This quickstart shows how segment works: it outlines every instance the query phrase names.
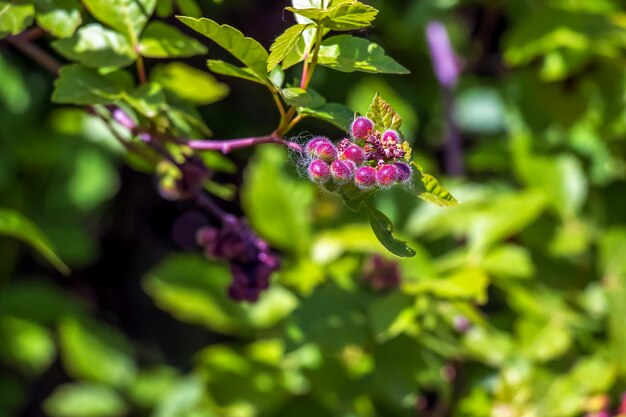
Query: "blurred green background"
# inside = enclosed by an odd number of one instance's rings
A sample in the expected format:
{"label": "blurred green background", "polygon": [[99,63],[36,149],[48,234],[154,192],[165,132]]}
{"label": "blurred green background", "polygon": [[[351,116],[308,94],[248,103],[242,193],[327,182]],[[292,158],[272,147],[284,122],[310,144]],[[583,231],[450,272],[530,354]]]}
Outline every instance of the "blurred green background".
{"label": "blurred green background", "polygon": [[[272,145],[232,153],[233,168],[219,179],[241,186],[239,198],[219,203],[232,212],[246,215],[257,232],[281,253],[284,266],[258,304],[235,304],[224,295],[231,277],[226,265],[210,262],[175,236],[176,224],[197,210],[192,204],[166,202],[157,194],[154,176],[125,164],[122,151],[104,127],[81,109],[50,104],[53,77],[4,42],[0,46],[0,228],[31,227],[15,212],[31,220],[47,237],[56,254],[73,270],[70,276],[60,274],[36,252],[13,237],[0,237],[0,416],[101,417],[134,416],[176,417],[439,416],[545,417],[619,414],[622,391],[626,390],[626,58],[626,7],[619,0],[379,0],[368,2],[381,10],[373,29],[359,34],[376,42],[412,73],[404,76],[346,74],[319,68],[312,85],[328,99],[364,113],[377,90],[404,117],[403,133],[413,145],[416,159],[431,172],[436,173],[463,204],[445,209],[428,206],[396,189],[378,194],[376,201],[418,253],[415,258],[400,261],[387,254],[374,237],[365,218],[346,209],[340,201],[299,177],[285,150]],[[446,179],[441,145],[446,131],[442,95],[432,68],[424,33],[427,22],[437,19],[446,24],[463,70],[455,93],[454,112],[463,139],[464,175]],[[278,122],[270,95],[260,86],[216,76],[231,88],[226,99],[201,109],[203,117],[218,138],[265,134]],[[267,47],[294,19],[282,10],[287,1],[228,0],[220,4],[202,1],[203,15],[238,28]],[[339,139],[343,133],[319,121],[307,120],[292,133],[324,133]],[[211,59],[228,57],[216,45],[209,45]],[[205,71],[205,56],[186,61]]]}

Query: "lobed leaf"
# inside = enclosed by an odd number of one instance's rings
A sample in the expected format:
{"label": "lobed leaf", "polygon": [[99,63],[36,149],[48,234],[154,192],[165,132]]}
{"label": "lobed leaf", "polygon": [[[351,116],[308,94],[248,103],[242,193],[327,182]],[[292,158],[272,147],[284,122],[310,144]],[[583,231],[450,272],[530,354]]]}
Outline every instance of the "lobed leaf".
{"label": "lobed leaf", "polygon": [[390,57],[386,55],[384,49],[377,44],[371,42],[366,39],[356,37],[349,35],[339,35],[328,38],[324,41],[320,47],[318,63],[336,70],[344,72],[351,72],[358,71],[372,73],[407,74],[409,71]]}
{"label": "lobed leaf", "polygon": [[98,20],[127,35],[133,45],[138,44],[139,36],[152,14],[155,8],[157,0],[83,0],[84,4],[91,14]]}
{"label": "lobed leaf", "polygon": [[297,44],[301,38],[303,33],[310,25],[304,24],[297,24],[289,28],[277,38],[270,48],[270,54],[267,63],[267,71],[269,72],[287,57]]}
{"label": "lobed leaf", "polygon": [[228,25],[221,25],[207,18],[202,18],[198,19],[184,16],[176,16],[181,22],[212,40],[228,51],[254,72],[261,79],[265,80],[267,76],[266,64],[268,60],[269,56],[267,52],[260,43],[253,39],[245,36],[238,30]]}
{"label": "lobed leaf", "polygon": [[34,3],[37,13],[37,24],[42,28],[54,36],[61,38],[71,37],[82,22],[81,11],[81,5],[79,0],[35,0]]}
{"label": "lobed leaf", "polygon": [[206,47],[196,40],[184,34],[176,28],[162,22],[156,21],[149,23],[143,34],[139,43],[139,53],[145,57],[154,58],[174,58],[189,57],[197,55],[206,54],[208,51]]}
{"label": "lobed leaf", "polygon": [[52,98],[53,102],[67,104],[85,105],[96,104],[109,104],[124,97],[124,92],[132,89],[134,83],[131,76],[127,72],[121,71],[116,71],[102,75],[98,71],[86,68],[79,65],[71,65],[61,68],[59,77],[55,82],[55,86]]}
{"label": "lobed leaf", "polygon": [[108,29],[97,23],[92,23],[81,28],[70,38],[58,40],[51,44],[57,51],[67,59],[78,62],[87,67],[93,68],[106,67],[123,67],[132,64],[137,56],[132,46],[127,37],[120,33],[113,30]]}
{"label": "lobed leaf", "polygon": [[406,244],[406,242],[395,238],[393,235],[394,230],[391,221],[381,212],[367,204],[366,205],[367,213],[373,232],[381,243],[388,251],[397,256],[402,258],[406,258],[415,256],[416,252]]}
{"label": "lobed leaf", "polygon": [[398,131],[402,123],[402,120],[398,113],[394,111],[392,107],[377,93],[374,98],[368,110],[367,115],[380,129],[385,130],[390,129]]}
{"label": "lobed leaf", "polygon": [[55,253],[46,237],[35,224],[20,214],[14,211],[5,209],[0,209],[0,235],[9,236],[20,240],[29,245],[36,250],[61,273],[69,276],[70,270]]}
{"label": "lobed leaf", "polygon": [[12,1],[0,1],[0,38],[18,34],[31,25],[35,17],[35,10],[32,4],[16,4]]}

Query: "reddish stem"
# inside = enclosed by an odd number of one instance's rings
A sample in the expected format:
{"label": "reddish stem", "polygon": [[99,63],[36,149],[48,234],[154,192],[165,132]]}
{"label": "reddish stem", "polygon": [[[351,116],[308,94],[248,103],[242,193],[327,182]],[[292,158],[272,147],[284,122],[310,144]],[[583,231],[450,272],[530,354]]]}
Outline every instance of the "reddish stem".
{"label": "reddish stem", "polygon": [[225,154],[231,152],[231,150],[268,143],[272,143],[284,145],[298,152],[302,152],[302,149],[300,145],[294,142],[287,140],[275,135],[268,135],[266,136],[254,137],[226,140],[194,140],[187,142],[187,146],[197,150],[217,150]]}

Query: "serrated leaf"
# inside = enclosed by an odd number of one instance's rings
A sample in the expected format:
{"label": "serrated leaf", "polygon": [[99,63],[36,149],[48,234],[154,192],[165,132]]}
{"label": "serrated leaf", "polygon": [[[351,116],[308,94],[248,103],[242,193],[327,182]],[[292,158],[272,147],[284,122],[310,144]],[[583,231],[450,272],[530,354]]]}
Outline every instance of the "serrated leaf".
{"label": "serrated leaf", "polygon": [[136,110],[143,115],[149,118],[153,118],[166,108],[166,98],[161,85],[154,82],[149,82],[138,87],[137,89],[130,93],[125,93],[124,100]]}
{"label": "serrated leaf", "polygon": [[392,107],[378,94],[376,94],[368,110],[367,115],[380,129],[385,130],[391,129],[394,130],[399,130],[402,123],[402,120],[398,113],[394,111]]}
{"label": "serrated leaf", "polygon": [[220,60],[208,60],[207,63],[208,67],[212,72],[223,75],[230,76],[243,79],[265,85],[268,84],[256,74],[252,70],[248,68],[242,68]]}
{"label": "serrated leaf", "polygon": [[354,113],[350,108],[338,103],[328,103],[318,108],[314,109],[304,107],[298,108],[299,114],[309,117],[314,117],[328,122],[346,131],[354,119]]}
{"label": "serrated leaf", "polygon": [[96,19],[129,36],[132,44],[137,45],[139,36],[152,14],[155,8],[157,0],[83,0],[84,4],[89,11]]}
{"label": "serrated leaf", "polygon": [[82,22],[81,11],[81,3],[77,0],[35,0],[34,3],[37,13],[37,24],[52,35],[61,38],[71,37]]}
{"label": "serrated leaf", "polygon": [[294,13],[312,21],[329,29],[340,31],[345,31],[354,30],[370,26],[379,11],[372,7],[356,1],[344,1],[327,9],[311,8],[306,8],[302,9],[291,7],[285,8]]}
{"label": "serrated leaf", "polygon": [[151,72],[151,79],[182,99],[201,105],[205,105],[213,103],[222,99],[228,95],[229,91],[229,87],[225,84],[218,82],[213,76],[208,73],[179,62],[172,63],[158,66]]}
{"label": "serrated leaf", "polygon": [[176,28],[170,25],[158,21],[154,21],[149,23],[141,37],[139,48],[140,54],[146,57],[153,58],[174,58],[189,57],[197,55],[206,54],[208,50],[205,46],[196,40],[184,34]]}
{"label": "serrated leaf", "polygon": [[52,46],[62,55],[70,60],[78,62],[87,67],[93,68],[106,67],[123,67],[132,64],[136,58],[136,54],[132,46],[127,37],[118,32],[108,29],[97,23],[92,23],[81,28],[70,38],[58,40],[52,43]]}
{"label": "serrated leaf", "polygon": [[221,25],[209,19],[203,18],[198,19],[184,16],[176,16],[181,22],[212,40],[225,49],[238,59],[263,80],[267,80],[267,74],[266,65],[269,55],[262,45],[252,38],[246,37],[238,30],[228,25]]}
{"label": "serrated leaf", "polygon": [[380,242],[388,251],[397,256],[402,258],[406,258],[415,256],[416,252],[406,244],[406,242],[395,238],[393,235],[394,229],[390,220],[381,212],[371,206],[366,204],[367,214],[373,231]]}
{"label": "serrated leaf", "polygon": [[65,104],[87,105],[94,104],[109,104],[119,99],[123,98],[124,92],[132,89],[134,83],[132,77],[127,73],[123,71],[117,71],[103,75],[97,71],[77,65],[72,65],[61,68],[59,77],[55,82],[55,86],[52,98],[53,102]]}
{"label": "serrated leaf", "polygon": [[270,48],[270,53],[267,64],[267,71],[269,72],[281,62],[293,49],[301,38],[303,31],[310,25],[304,24],[297,24],[289,28],[277,38]]}
{"label": "serrated leaf", "polygon": [[343,72],[351,72],[358,71],[371,73],[409,74],[407,69],[385,54],[384,49],[378,45],[367,40],[349,35],[337,35],[329,38],[323,41],[319,53],[318,64]]}
{"label": "serrated leaf", "polygon": [[414,165],[421,174],[421,181],[427,192],[417,192],[417,196],[423,200],[441,207],[449,207],[458,205],[459,201],[453,196],[446,189],[440,185],[439,181],[432,175],[424,173],[421,167],[413,161],[411,165]]}
{"label": "serrated leaf", "polygon": [[51,245],[46,237],[35,224],[20,214],[14,211],[5,209],[0,209],[0,235],[12,237],[20,240],[29,245],[36,250],[61,273],[69,276],[70,270],[56,254],[51,247]]}
{"label": "serrated leaf", "polygon": [[32,24],[35,17],[35,10],[32,4],[15,4],[11,1],[0,1],[0,39],[10,35],[16,35],[20,33],[25,29]]}
{"label": "serrated leaf", "polygon": [[302,33],[299,39],[288,55],[283,60],[282,65],[283,71],[303,61],[305,56],[312,48],[316,37],[317,29],[314,25],[309,25]]}

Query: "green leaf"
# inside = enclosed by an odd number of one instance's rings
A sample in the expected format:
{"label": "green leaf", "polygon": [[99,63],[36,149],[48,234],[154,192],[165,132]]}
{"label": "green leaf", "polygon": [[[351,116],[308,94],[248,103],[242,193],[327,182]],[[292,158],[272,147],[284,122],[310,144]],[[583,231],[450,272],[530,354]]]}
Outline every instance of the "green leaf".
{"label": "green leaf", "polygon": [[421,180],[427,192],[418,193],[418,197],[423,200],[441,207],[450,207],[458,205],[459,201],[444,188],[442,187],[437,179],[431,175],[422,173]]}
{"label": "green leaf", "polygon": [[267,71],[269,72],[281,62],[293,49],[301,38],[303,31],[310,25],[304,24],[297,24],[289,28],[277,38],[270,48],[270,54],[267,63]]}
{"label": "green leaf", "polygon": [[121,396],[112,388],[102,385],[90,383],[75,383],[60,385],[45,402],[44,407],[47,414],[53,417],[113,417],[125,415],[128,408]]}
{"label": "green leaf", "polygon": [[155,8],[157,0],[83,0],[84,4],[89,11],[96,19],[129,36],[132,44],[138,45],[139,36],[152,14]]}
{"label": "green leaf", "polygon": [[124,100],[141,114],[149,118],[154,118],[162,111],[166,109],[166,98],[161,86],[155,82],[151,82],[142,85],[132,92],[125,94]]}
{"label": "green leaf", "polygon": [[265,85],[267,85],[266,81],[260,77],[250,69],[245,67],[241,68],[226,62],[219,60],[208,60],[207,63],[210,70],[215,73],[223,75],[235,77],[243,79]]}
{"label": "green leaf", "polygon": [[202,10],[200,6],[196,0],[176,0],[177,5],[179,9],[183,15],[198,18],[202,16]]}
{"label": "green leaf", "polygon": [[318,108],[314,109],[304,107],[298,108],[298,111],[301,115],[309,117],[314,117],[330,123],[341,129],[347,130],[354,118],[354,113],[350,108],[338,103],[328,103]]}
{"label": "green leaf", "polygon": [[14,211],[5,209],[0,209],[0,235],[9,236],[21,240],[35,249],[60,272],[65,275],[69,275],[70,270],[54,252],[47,238],[38,228],[35,224],[20,214]]}
{"label": "green leaf", "polygon": [[297,107],[315,107],[314,99],[312,95],[304,89],[296,87],[291,87],[280,90],[282,96],[287,104]]}
{"label": "green leaf", "polygon": [[351,72],[358,71],[372,73],[407,74],[410,72],[390,57],[385,55],[385,51],[377,44],[371,42],[366,39],[356,37],[349,35],[337,35],[329,38],[323,41],[319,53],[318,64],[343,72]]}
{"label": "green leaf", "polygon": [[398,113],[393,110],[393,109],[380,95],[376,94],[367,112],[367,117],[371,119],[379,129],[384,130],[392,129],[393,130],[399,130],[402,123],[402,120]]}
{"label": "green leaf", "polygon": [[82,105],[99,104],[109,104],[124,97],[124,92],[133,88],[133,81],[131,75],[123,71],[117,71],[101,75],[98,71],[82,67],[78,65],[71,65],[61,68],[59,78],[55,81],[55,85],[52,100],[57,103]]}
{"label": "green leaf", "polygon": [[158,307],[170,313],[179,320],[190,323],[204,325],[214,331],[226,334],[241,335],[252,334],[254,330],[271,328],[292,313],[297,303],[295,296],[283,288],[274,286],[262,294],[259,301],[253,305],[234,302],[227,295],[227,290],[232,280],[232,275],[227,265],[214,263],[199,255],[182,254],[168,257],[145,276],[144,285],[146,291],[154,300]]}
{"label": "green leaf", "polygon": [[246,213],[254,230],[276,247],[291,253],[304,254],[308,253],[311,240],[311,226],[307,213],[313,198],[313,186],[302,181],[290,178],[281,170],[287,161],[287,155],[285,150],[274,147],[257,148],[255,160],[249,165],[245,175],[244,186],[242,192],[242,202]]}
{"label": "green leaf", "polygon": [[81,11],[81,3],[77,0],[35,0],[34,3],[37,13],[37,24],[52,35],[61,38],[71,37],[82,22]]}
{"label": "green leaf", "polygon": [[229,87],[225,84],[219,82],[212,76],[206,72],[202,71],[179,62],[170,63],[158,66],[151,72],[151,79],[155,82],[161,84],[163,87],[182,99],[192,102],[199,105],[207,105],[219,101],[228,95],[229,91]]}
{"label": "green leaf", "polygon": [[142,36],[139,45],[140,54],[146,57],[153,58],[172,58],[189,57],[204,54],[208,51],[206,47],[196,40],[182,33],[181,31],[174,27],[159,21],[154,21],[149,23]]}
{"label": "green leaf", "polygon": [[221,25],[209,19],[204,18],[198,19],[181,16],[176,17],[183,23],[212,40],[225,49],[238,59],[263,80],[267,80],[267,74],[266,65],[269,55],[262,45],[252,38],[246,37],[238,30],[228,25]]}
{"label": "green leaf", "polygon": [[13,4],[13,1],[0,1],[0,39],[10,35],[16,35],[20,33],[25,29],[32,24],[35,17],[35,10],[32,4]]}
{"label": "green leaf", "polygon": [[66,371],[75,378],[104,383],[118,387],[125,387],[134,380],[136,367],[131,354],[131,348],[128,342],[118,330],[87,318],[80,319],[76,317],[65,317],[59,324],[59,334],[61,350],[61,357]]}
{"label": "green leaf", "polygon": [[395,255],[402,258],[406,258],[415,256],[416,252],[408,246],[405,241],[397,240],[393,235],[393,226],[390,220],[381,212],[371,206],[366,204],[367,213],[373,232],[386,249]]}
{"label": "green leaf", "polygon": [[53,47],[62,55],[68,59],[78,62],[87,67],[95,68],[104,67],[123,67],[132,64],[136,58],[136,54],[132,46],[126,37],[120,33],[106,28],[99,24],[93,23],[80,28],[71,38],[63,39],[53,42]]}
{"label": "green leaf", "polygon": [[[283,71],[303,61],[306,55],[310,53],[316,38],[317,28],[313,25],[309,25],[302,33],[295,45],[287,56],[283,60],[282,65]],[[300,17],[297,14],[296,17]]]}
{"label": "green leaf", "polygon": [[32,375],[37,375],[43,373],[50,365],[54,360],[56,356],[56,347],[51,333],[44,327],[29,321],[24,320],[9,316],[0,316],[0,338],[4,341],[0,346],[0,358],[8,365]]}
{"label": "green leaf", "polygon": [[333,30],[342,31],[346,31],[369,27],[379,11],[372,7],[356,1],[343,1],[327,9],[311,8],[299,9],[292,7],[287,7],[286,9],[296,14],[309,19],[317,24]]}

